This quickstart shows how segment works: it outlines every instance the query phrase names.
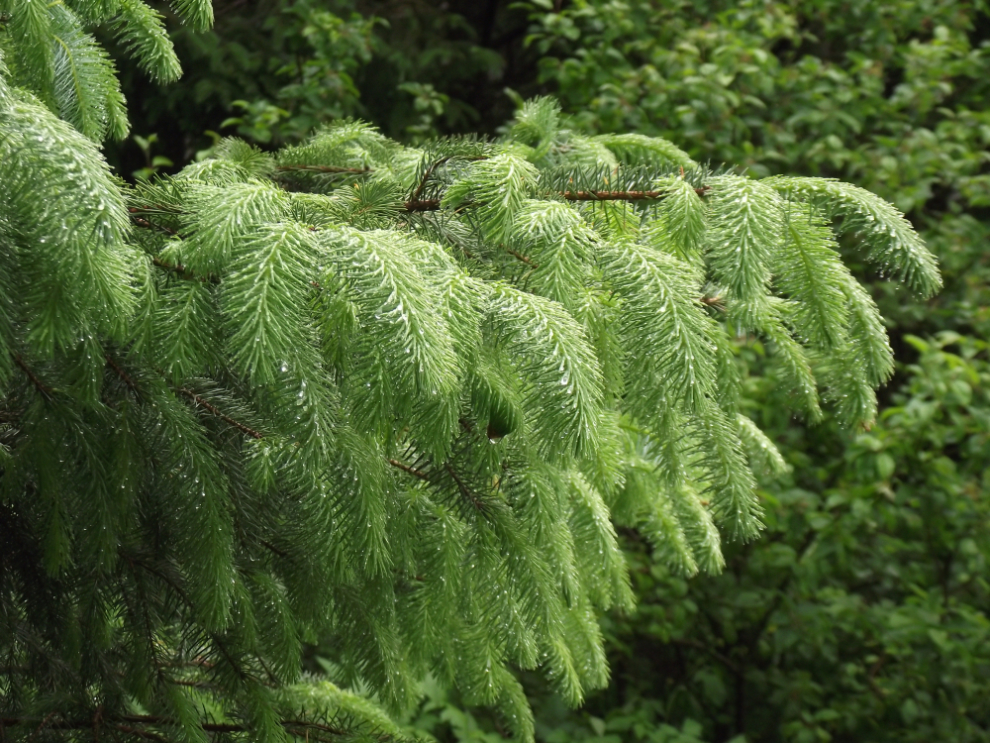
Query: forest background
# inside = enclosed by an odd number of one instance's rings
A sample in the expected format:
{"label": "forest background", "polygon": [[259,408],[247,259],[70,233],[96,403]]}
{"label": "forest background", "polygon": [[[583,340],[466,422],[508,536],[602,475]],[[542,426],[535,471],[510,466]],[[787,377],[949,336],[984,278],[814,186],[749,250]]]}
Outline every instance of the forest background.
{"label": "forest background", "polygon": [[[762,365],[763,349],[757,341],[740,343],[750,371],[746,386],[748,412],[779,444],[792,472],[760,486],[769,527],[758,542],[727,546],[725,574],[687,579],[670,574],[632,531],[622,535],[633,570],[638,610],[604,618],[613,683],[572,713],[535,678],[528,679],[540,739],[549,743],[744,741],[990,741],[990,587],[987,577],[990,458],[990,300],[987,240],[990,229],[990,109],[990,17],[986,3],[951,0],[893,0],[881,3],[840,0],[609,1],[449,2],[322,0],[218,0],[214,30],[205,33],[170,25],[185,75],[178,83],[156,87],[120,61],[134,138],[107,147],[108,159],[124,177],[141,179],[203,157],[221,135],[235,134],[264,147],[295,142],[320,123],[354,115],[376,123],[388,136],[414,143],[436,134],[478,131],[496,134],[524,98],[547,93],[559,98],[572,127],[586,133],[631,132],[667,137],[701,162],[729,163],[754,176],[782,173],[837,177],[870,189],[902,208],[940,259],[946,286],[938,297],[922,303],[846,255],[881,307],[899,363],[895,378],[881,391],[881,415],[871,431],[846,431],[828,420],[813,427],[790,419]],[[413,724],[443,740],[492,741],[502,739],[495,720],[433,689]],[[306,661],[316,670],[322,659],[316,647]]]}

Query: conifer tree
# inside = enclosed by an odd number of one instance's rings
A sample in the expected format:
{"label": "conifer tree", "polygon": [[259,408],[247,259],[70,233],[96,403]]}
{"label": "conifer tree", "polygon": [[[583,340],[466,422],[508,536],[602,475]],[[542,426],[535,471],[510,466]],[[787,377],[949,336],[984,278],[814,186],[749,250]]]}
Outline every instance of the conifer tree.
{"label": "conifer tree", "polygon": [[[784,467],[773,445],[739,407],[740,372],[731,339],[749,333],[764,340],[798,411],[814,420],[829,403],[849,425],[867,425],[876,412],[874,389],[892,373],[891,353],[878,309],[844,264],[836,240],[845,231],[874,263],[926,296],[940,286],[936,263],[897,210],[866,191],[835,181],[799,178],[752,179],[700,167],[670,142],[631,134],[585,137],[567,129],[552,99],[530,101],[501,140],[443,139],[413,149],[387,139],[367,124],[346,120],[317,132],[305,143],[270,155],[234,139],[175,176],[129,187],[112,176],[97,149],[100,139],[127,131],[111,61],[86,31],[101,22],[117,33],[153,77],[172,79],[179,71],[158,15],[139,0],[5,0],[0,40],[0,385],[0,731],[5,739],[310,740],[405,736],[385,713],[408,709],[427,674],[460,689],[467,702],[495,707],[517,737],[532,739],[532,720],[517,670],[541,669],[572,705],[608,679],[596,612],[631,605],[631,590],[613,523],[639,528],[671,565],[687,574],[721,569],[720,539],[754,539],[761,525],[753,472]],[[302,647],[318,641],[333,654],[331,679],[301,675]],[[211,22],[208,0],[175,0],[174,11],[195,26]]]}

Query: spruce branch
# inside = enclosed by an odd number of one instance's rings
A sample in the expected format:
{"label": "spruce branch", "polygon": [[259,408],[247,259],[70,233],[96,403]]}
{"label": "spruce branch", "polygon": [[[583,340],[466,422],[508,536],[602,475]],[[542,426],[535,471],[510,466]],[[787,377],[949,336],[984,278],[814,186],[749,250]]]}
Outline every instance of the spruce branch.
{"label": "spruce branch", "polygon": [[170,272],[175,273],[180,279],[197,281],[205,283],[220,284],[220,278],[214,275],[197,275],[181,264],[172,264],[156,256],[152,256],[152,263],[156,266]]}
{"label": "spruce branch", "polygon": [[[304,639],[333,633],[343,672],[398,709],[411,706],[419,671],[456,656],[453,683],[498,707],[523,743],[534,741],[532,714],[512,669],[545,666],[560,692],[573,703],[608,679],[594,610],[629,604],[629,585],[607,505],[620,501],[670,566],[688,573],[721,570],[720,534],[750,539],[760,524],[753,468],[782,469],[772,444],[739,410],[743,379],[730,336],[739,331],[759,336],[813,415],[820,388],[851,425],[875,413],[874,387],[889,377],[893,362],[879,310],[834,249],[835,217],[879,261],[924,290],[937,284],[936,266],[908,222],[870,194],[815,180],[760,180],[708,173],[670,142],[634,134],[586,136],[570,131],[552,99],[531,101],[498,143],[443,139],[410,149],[358,121],[336,121],[302,144],[271,155],[233,138],[178,174],[125,188],[112,178],[96,147],[31,96],[12,89],[4,73],[0,86],[0,223],[12,270],[0,275],[0,346],[24,353],[0,357],[0,388],[14,375],[3,409],[34,399],[17,418],[30,445],[2,449],[5,500],[48,561],[89,576],[120,568],[109,586],[51,576],[35,597],[17,593],[36,574],[10,581],[10,616],[43,616],[29,602],[48,602],[102,632],[83,671],[61,648],[77,648],[80,638],[38,626],[0,641],[5,663],[34,669],[40,656],[67,679],[47,697],[28,683],[18,739],[27,737],[49,709],[72,710],[77,699],[112,700],[74,733],[45,728],[40,738],[102,737],[205,740],[225,734],[269,740],[404,737],[372,701],[307,680],[295,687]],[[132,0],[86,1],[141,27],[116,31],[144,67],[172,61],[159,19]],[[59,37],[75,41],[56,61],[98,74],[101,57],[59,4],[29,3],[38,31],[33,53],[54,49],[45,19],[60,14]],[[33,87],[77,102],[73,115],[95,131],[109,89],[75,92],[61,83]],[[113,688],[115,676],[165,699],[161,717],[139,716]],[[22,67],[23,34],[13,36],[19,75],[56,71],[41,57]],[[185,17],[205,23],[210,0],[172,0]],[[0,539],[0,562],[20,571],[26,551]],[[220,708],[246,716],[205,717],[199,682]],[[344,709],[339,719],[313,716],[326,707]],[[352,715],[377,731],[353,730]],[[40,404],[30,386],[59,403]],[[49,728],[76,721],[65,711]],[[27,365],[32,358],[55,388]]]}
{"label": "spruce branch", "polygon": [[390,465],[403,471],[421,480],[429,482],[430,480],[429,476],[418,470],[395,459],[389,458],[387,460]]}
{"label": "spruce branch", "polygon": [[374,171],[369,168],[359,168],[335,166],[312,165],[302,164],[296,164],[294,165],[282,165],[276,166],[276,171],[286,172],[291,171],[303,171],[325,173],[356,174],[363,175],[372,173]]}
{"label": "spruce branch", "polygon": [[[553,193],[566,201],[580,202],[607,201],[637,202],[661,200],[670,193],[666,190],[564,190]],[[413,197],[404,203],[404,209],[409,212],[437,211],[441,209],[442,199],[421,199]],[[692,189],[700,196],[705,196],[712,188],[708,186]],[[458,208],[478,206],[481,202],[469,201],[458,203]]]}
{"label": "spruce branch", "polygon": [[433,162],[427,167],[422,176],[410,199],[411,202],[419,201],[420,197],[435,169],[439,167],[450,160],[450,157],[444,157]]}
{"label": "spruce branch", "polygon": [[[485,505],[481,499],[473,493],[464,481],[457,473],[448,461],[444,465],[444,469],[454,482],[457,487],[459,492],[468,500],[469,500],[476,510],[483,512],[486,510]],[[401,462],[397,460],[389,458],[387,460],[390,465],[426,482],[433,482],[433,478],[423,472]]]}
{"label": "spruce branch", "polygon": [[[563,191],[559,193],[561,197],[569,201],[627,201],[631,202],[662,199],[668,195],[670,191],[664,190],[638,191],[634,190],[626,191],[618,190],[614,191],[608,190],[579,190],[577,191]],[[700,196],[704,196],[712,187],[705,186],[693,190]]]}
{"label": "spruce branch", "polygon": [[449,462],[444,464],[444,468],[453,480],[461,494],[470,501],[476,510],[483,512],[486,510],[484,504],[479,497],[474,494],[467,486],[461,478],[456,472]]}
{"label": "spruce branch", "polygon": [[131,390],[136,396],[140,397],[140,391],[136,384],[133,380],[108,353],[104,357],[107,363],[111,368]]}
{"label": "spruce branch", "polygon": [[441,207],[441,199],[410,199],[404,203],[404,209],[409,212],[430,211],[438,211]]}
{"label": "spruce branch", "polygon": [[[171,236],[177,235],[178,232],[166,226],[153,223],[146,219],[136,214],[132,214],[131,220],[138,226],[148,229],[152,229],[160,231]],[[137,210],[132,209],[129,211],[133,212]]]}
{"label": "spruce branch", "polygon": [[[133,569],[137,566],[157,577],[173,590],[189,611],[196,612],[196,606],[186,591],[164,572],[142,560],[136,559],[131,555],[125,554],[125,558]],[[245,680],[253,678],[234,658],[229,650],[216,634],[208,631],[208,636],[235,673],[240,679]]]}
{"label": "spruce branch", "polygon": [[265,438],[262,434],[252,429],[246,425],[234,419],[227,415],[203,398],[187,388],[179,388],[178,391],[214,415],[252,438],[259,440]]}
{"label": "spruce branch", "polygon": [[[171,726],[180,723],[175,718],[151,715],[121,715],[116,717],[103,717],[98,721],[102,725],[109,726],[119,731],[156,741],[168,741],[168,739],[152,731],[134,726]],[[44,729],[61,730],[92,730],[94,726],[94,719],[60,720],[55,719],[59,713],[55,711],[40,719],[33,717],[0,717],[0,724],[4,727],[15,727],[39,723],[38,728],[27,740],[31,740]],[[323,723],[298,719],[285,719],[279,721],[279,725],[302,737],[308,731],[313,731],[337,738],[341,738],[350,736],[348,730]],[[222,734],[252,732],[252,727],[238,723],[222,723],[202,721],[199,726],[204,732]],[[391,740],[391,736],[375,736],[379,740]]]}
{"label": "spruce branch", "polygon": [[505,247],[506,252],[519,260],[535,269],[539,269],[539,265],[533,261],[533,260],[526,256],[513,249]]}
{"label": "spruce branch", "polygon": [[27,365],[19,354],[11,354],[18,367],[22,370],[32,383],[37,390],[47,399],[51,399],[54,393],[52,389],[43,383],[40,379]]}

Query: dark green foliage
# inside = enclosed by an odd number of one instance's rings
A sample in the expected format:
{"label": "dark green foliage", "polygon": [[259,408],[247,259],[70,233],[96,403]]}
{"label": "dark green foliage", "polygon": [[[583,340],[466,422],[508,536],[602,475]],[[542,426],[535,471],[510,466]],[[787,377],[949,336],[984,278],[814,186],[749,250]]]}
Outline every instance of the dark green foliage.
{"label": "dark green foliage", "polygon": [[[435,3],[410,3],[387,0],[229,0],[215,3],[216,24],[206,33],[174,23],[170,29],[185,71],[182,86],[148,86],[134,65],[122,65],[122,81],[133,103],[132,122],[137,133],[158,132],[163,152],[176,162],[186,162],[210,142],[203,132],[211,130],[270,145],[298,142],[318,126],[348,116],[374,121],[388,135],[404,141],[423,142],[440,133],[481,131],[490,133],[512,115],[514,103],[502,93],[508,75],[516,66],[490,45],[498,38],[501,50],[517,49],[525,12],[508,11],[516,23],[507,28],[501,19],[507,9],[499,7],[490,25],[485,4],[458,2],[456,8]],[[110,162],[128,162],[136,153],[129,147],[110,147]],[[520,73],[531,78],[530,66],[519,66]]]}

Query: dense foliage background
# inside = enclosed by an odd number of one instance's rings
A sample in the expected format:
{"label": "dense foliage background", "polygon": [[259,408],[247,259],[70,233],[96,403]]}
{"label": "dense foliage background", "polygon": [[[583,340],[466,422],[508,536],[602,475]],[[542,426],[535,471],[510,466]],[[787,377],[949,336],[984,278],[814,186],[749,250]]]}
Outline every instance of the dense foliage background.
{"label": "dense foliage background", "polygon": [[[954,0],[645,2],[606,0],[429,3],[404,0],[243,0],[218,3],[212,32],[175,31],[185,78],[170,87],[151,86],[121,62],[136,138],[109,153],[123,175],[181,165],[212,144],[207,132],[236,133],[263,146],[295,141],[317,123],[351,115],[369,118],[391,136],[414,142],[435,133],[499,129],[522,97],[544,92],[558,95],[575,128],[590,133],[634,131],[668,137],[697,159],[740,164],[756,175],[784,172],[841,177],[875,191],[904,209],[941,259],[947,288],[925,304],[861,268],[892,327],[900,371],[884,392],[881,420],[871,431],[844,431],[830,421],[813,428],[782,416],[773,378],[764,374],[760,344],[740,338],[740,353],[751,368],[747,389],[751,415],[773,432],[793,469],[789,476],[763,485],[769,525],[763,540],[730,551],[724,576],[686,580],[660,567],[634,533],[624,535],[636,567],[637,613],[607,619],[614,683],[579,712],[570,713],[534,679],[539,735],[549,743],[643,741],[876,741],[990,741],[990,628],[988,622],[986,462],[990,456],[988,253],[990,186],[986,147],[990,140],[990,20],[985,3]],[[484,715],[473,716],[436,690],[416,724],[442,737],[479,741],[499,734]]]}

